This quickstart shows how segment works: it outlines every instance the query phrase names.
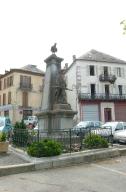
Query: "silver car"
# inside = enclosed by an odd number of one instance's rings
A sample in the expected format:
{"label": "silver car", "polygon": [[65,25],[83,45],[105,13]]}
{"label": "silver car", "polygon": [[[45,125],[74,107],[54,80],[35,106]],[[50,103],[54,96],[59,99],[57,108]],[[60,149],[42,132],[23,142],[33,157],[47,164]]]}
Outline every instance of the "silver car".
{"label": "silver car", "polygon": [[106,122],[104,125],[103,124],[101,129],[93,130],[92,129],[92,133],[94,133],[105,137],[112,136],[113,136],[114,133],[119,131],[122,130],[126,129],[126,122],[122,122],[114,121],[116,122],[112,121],[114,122]]}
{"label": "silver car", "polygon": [[75,132],[77,136],[82,135],[90,131],[90,130],[99,128],[104,124],[100,121],[82,121],[80,122],[76,125],[76,126],[71,129],[72,132],[73,130],[74,134]]}
{"label": "silver car", "polygon": [[126,129],[124,130],[118,131],[114,133],[113,138],[115,142],[126,143]]}

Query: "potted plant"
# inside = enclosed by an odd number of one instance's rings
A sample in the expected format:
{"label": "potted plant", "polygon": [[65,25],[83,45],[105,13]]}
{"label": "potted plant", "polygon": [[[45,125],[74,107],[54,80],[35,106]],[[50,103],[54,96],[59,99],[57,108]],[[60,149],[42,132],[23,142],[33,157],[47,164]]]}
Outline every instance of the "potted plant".
{"label": "potted plant", "polygon": [[6,140],[6,133],[4,132],[0,132],[0,153],[4,153],[8,151],[9,142]]}

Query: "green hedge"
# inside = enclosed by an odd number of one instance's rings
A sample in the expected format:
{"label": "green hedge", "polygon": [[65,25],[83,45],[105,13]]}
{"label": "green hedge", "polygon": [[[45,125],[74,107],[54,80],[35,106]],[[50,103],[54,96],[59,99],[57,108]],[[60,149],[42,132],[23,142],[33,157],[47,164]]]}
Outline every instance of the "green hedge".
{"label": "green hedge", "polygon": [[52,140],[46,139],[44,140],[39,142],[35,142],[30,145],[27,149],[27,153],[31,156],[36,157],[44,157],[53,156],[60,155],[62,152],[62,145],[61,147],[60,143],[57,142]]}
{"label": "green hedge", "polygon": [[99,135],[93,134],[89,134],[85,137],[84,142],[85,149],[86,148],[90,149],[103,148],[108,148],[108,141],[104,138]]}

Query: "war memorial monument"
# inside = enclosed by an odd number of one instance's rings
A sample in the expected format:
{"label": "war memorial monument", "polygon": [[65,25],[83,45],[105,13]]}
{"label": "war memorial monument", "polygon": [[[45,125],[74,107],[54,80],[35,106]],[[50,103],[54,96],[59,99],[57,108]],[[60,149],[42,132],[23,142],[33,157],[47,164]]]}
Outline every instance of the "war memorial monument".
{"label": "war memorial monument", "polygon": [[67,99],[66,90],[67,90],[71,91],[67,88],[66,83],[64,77],[63,71],[61,68],[61,62],[64,60],[61,58],[56,56],[57,48],[55,43],[51,48],[51,50],[52,54],[46,59],[45,60],[46,65],[46,69],[44,85],[43,91],[42,102],[41,111],[37,114],[39,122],[38,125],[39,125],[39,129],[44,130],[50,132],[54,130],[68,129],[72,127],[73,125],[73,119],[74,115],[78,112],[72,110],[70,104],[67,103]]}

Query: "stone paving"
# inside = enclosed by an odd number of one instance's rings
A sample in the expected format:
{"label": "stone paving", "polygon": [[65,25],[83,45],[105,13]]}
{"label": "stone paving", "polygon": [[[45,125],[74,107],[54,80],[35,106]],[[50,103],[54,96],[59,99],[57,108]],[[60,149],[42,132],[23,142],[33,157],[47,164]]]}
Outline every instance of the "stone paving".
{"label": "stone paving", "polygon": [[9,151],[9,152],[1,154],[0,155],[0,166],[13,165],[25,163],[27,163],[27,161],[16,155],[13,151]]}

